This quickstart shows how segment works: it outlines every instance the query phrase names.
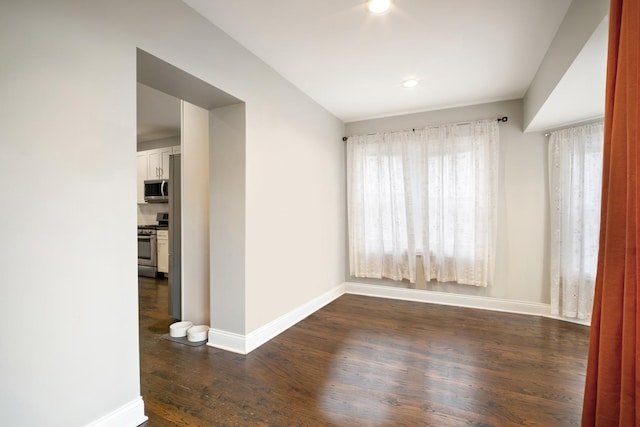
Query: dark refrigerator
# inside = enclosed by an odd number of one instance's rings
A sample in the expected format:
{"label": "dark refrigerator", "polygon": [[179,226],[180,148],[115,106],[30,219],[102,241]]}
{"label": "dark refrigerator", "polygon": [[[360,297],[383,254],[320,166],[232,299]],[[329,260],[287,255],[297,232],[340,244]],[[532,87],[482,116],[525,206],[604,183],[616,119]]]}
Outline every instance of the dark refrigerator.
{"label": "dark refrigerator", "polygon": [[170,156],[169,163],[169,174],[170,178],[169,187],[169,244],[168,248],[169,254],[169,314],[175,319],[182,320],[181,305],[181,154],[175,154]]}

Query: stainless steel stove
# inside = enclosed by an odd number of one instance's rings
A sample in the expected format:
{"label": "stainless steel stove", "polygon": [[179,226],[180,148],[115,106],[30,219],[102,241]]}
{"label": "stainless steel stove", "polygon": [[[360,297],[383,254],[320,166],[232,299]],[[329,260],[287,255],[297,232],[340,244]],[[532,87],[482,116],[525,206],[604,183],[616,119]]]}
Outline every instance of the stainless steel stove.
{"label": "stainless steel stove", "polygon": [[138,276],[156,277],[157,273],[157,229],[166,229],[168,225],[168,213],[158,213],[156,218],[157,220],[157,225],[138,225]]}

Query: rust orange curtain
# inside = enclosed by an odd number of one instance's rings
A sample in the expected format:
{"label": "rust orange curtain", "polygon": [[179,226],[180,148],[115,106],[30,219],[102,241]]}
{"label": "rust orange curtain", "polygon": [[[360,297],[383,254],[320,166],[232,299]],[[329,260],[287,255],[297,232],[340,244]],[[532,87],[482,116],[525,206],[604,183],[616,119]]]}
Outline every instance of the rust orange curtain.
{"label": "rust orange curtain", "polygon": [[637,178],[640,165],[638,145],[640,115],[640,0],[611,0],[607,75],[602,205],[599,253],[591,330],[582,421],[582,426],[640,426],[640,411],[638,398],[640,389],[640,310],[638,303],[640,287],[640,232],[639,221],[640,183]]}

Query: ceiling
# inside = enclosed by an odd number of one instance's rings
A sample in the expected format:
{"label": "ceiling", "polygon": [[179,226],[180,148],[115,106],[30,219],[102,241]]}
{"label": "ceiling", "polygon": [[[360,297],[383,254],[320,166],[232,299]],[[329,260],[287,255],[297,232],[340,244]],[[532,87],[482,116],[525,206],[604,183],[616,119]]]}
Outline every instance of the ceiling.
{"label": "ceiling", "polygon": [[[183,0],[189,5],[259,57],[305,93],[345,122],[503,100],[522,98],[532,81],[570,5],[571,0],[458,0],[393,0],[392,10],[383,15],[372,15],[365,10],[365,0],[326,0],[314,2],[297,0]],[[401,86],[403,79],[418,78],[422,84],[409,90]]]}
{"label": "ceiling", "polygon": [[166,138],[180,135],[181,129],[181,108],[179,99],[165,93],[139,83],[137,85],[137,143],[142,142]]}
{"label": "ceiling", "polygon": [[[529,87],[570,5],[570,0],[393,0],[392,10],[383,15],[372,15],[365,10],[365,0],[325,0],[313,2],[306,0],[182,0],[260,58],[302,91],[344,122],[522,98]],[[604,83],[606,64],[606,22],[594,34],[575,60],[527,130],[543,130],[602,115],[604,110]],[[421,84],[411,89],[402,87],[401,82],[408,78],[417,78]],[[156,112],[163,105],[156,100],[151,104]]]}

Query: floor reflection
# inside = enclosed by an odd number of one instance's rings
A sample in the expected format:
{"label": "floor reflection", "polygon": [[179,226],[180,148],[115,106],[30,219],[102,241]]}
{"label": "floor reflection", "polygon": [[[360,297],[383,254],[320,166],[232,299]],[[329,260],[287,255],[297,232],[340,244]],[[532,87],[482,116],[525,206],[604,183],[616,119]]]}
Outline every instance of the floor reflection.
{"label": "floor reflection", "polygon": [[140,321],[141,387],[150,426],[228,425],[299,426],[407,426],[424,425],[445,426],[468,425],[578,425],[580,420],[588,333],[588,328],[552,320],[508,314],[348,295],[343,296],[245,356],[209,347],[189,347],[159,338],[170,322],[166,310],[166,285],[148,280],[140,285]]}

